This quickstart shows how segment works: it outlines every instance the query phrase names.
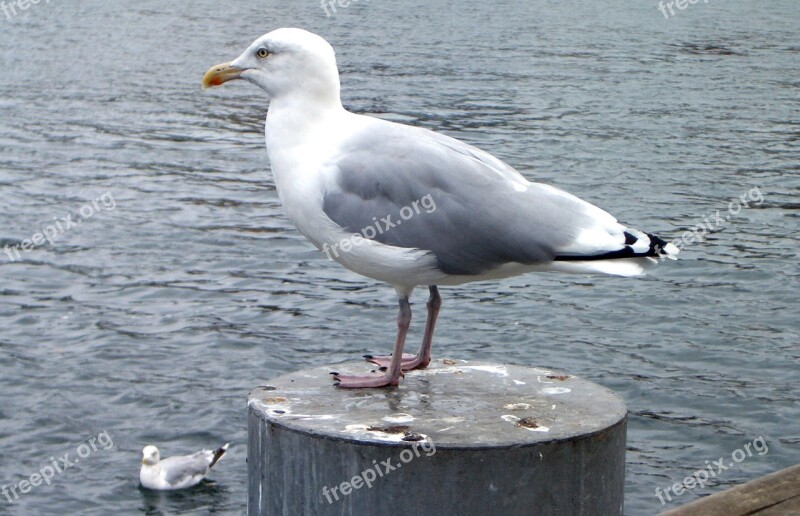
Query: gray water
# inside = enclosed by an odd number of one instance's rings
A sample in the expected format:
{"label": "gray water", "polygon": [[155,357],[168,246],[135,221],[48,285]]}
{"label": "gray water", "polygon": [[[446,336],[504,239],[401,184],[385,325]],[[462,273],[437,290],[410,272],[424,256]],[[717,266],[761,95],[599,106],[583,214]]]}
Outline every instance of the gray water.
{"label": "gray water", "polygon": [[[663,508],[655,493],[762,436],[769,452],[748,457],[707,484],[672,500],[668,508],[800,461],[800,388],[798,384],[798,212],[800,113],[800,6],[795,0],[699,2],[665,20],[654,2],[362,1],[327,17],[317,1],[267,2],[52,1],[31,6],[9,20],[0,12],[0,199],[0,245],[11,247],[69,216],[73,226],[16,258],[0,253],[0,485],[18,485],[58,456],[87,457],[14,501],[0,497],[2,514],[242,514],[246,509],[246,397],[248,390],[282,373],[388,350],[394,337],[395,299],[390,287],[354,275],[324,258],[290,226],[278,202],[263,142],[263,121],[268,104],[261,92],[243,81],[202,93],[199,79],[210,65],[236,57],[254,38],[278,26],[300,26],[322,34],[337,48],[345,105],[352,110],[438,130],[486,149],[534,179],[559,186],[605,208],[627,223],[674,240],[707,217],[715,226],[702,242],[686,243],[679,261],[662,264],[642,279],[537,274],[443,290],[444,304],[434,346],[435,355],[550,367],[583,376],[617,391],[630,407],[626,513],[652,514]],[[167,456],[227,442],[235,445],[202,487],[183,493],[151,495],[137,489],[140,449],[156,443]],[[425,293],[417,292],[410,348],[420,339]],[[728,203],[744,194],[748,207],[730,214]]]}

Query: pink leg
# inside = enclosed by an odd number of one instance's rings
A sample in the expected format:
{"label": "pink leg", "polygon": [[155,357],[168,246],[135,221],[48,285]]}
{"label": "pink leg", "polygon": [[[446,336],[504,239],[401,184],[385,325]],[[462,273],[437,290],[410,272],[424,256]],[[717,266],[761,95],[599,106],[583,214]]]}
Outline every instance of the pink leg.
{"label": "pink leg", "polygon": [[411,311],[408,296],[400,299],[400,307],[397,322],[398,330],[392,356],[397,358],[391,360],[383,372],[375,372],[365,375],[342,375],[336,372],[332,373],[335,381],[335,385],[344,388],[360,388],[394,386],[398,385],[402,372],[401,362],[404,344],[411,320]]}
{"label": "pink leg", "polygon": [[[432,341],[435,325],[442,302],[437,286],[429,286],[430,295],[427,305],[428,312],[425,330],[421,347],[416,355],[406,354],[402,354],[401,367],[403,371],[407,371],[419,368],[424,368],[430,364]],[[388,367],[395,355],[388,356],[379,356],[365,355],[364,358],[373,363],[382,367]]]}

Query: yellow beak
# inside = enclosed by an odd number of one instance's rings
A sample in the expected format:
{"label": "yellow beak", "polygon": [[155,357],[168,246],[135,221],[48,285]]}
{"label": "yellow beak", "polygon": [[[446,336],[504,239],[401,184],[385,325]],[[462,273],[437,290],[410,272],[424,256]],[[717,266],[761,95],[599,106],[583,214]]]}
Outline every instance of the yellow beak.
{"label": "yellow beak", "polygon": [[210,87],[219,86],[224,83],[239,78],[244,69],[232,65],[230,62],[216,65],[210,68],[203,77],[202,82],[202,88],[204,90]]}

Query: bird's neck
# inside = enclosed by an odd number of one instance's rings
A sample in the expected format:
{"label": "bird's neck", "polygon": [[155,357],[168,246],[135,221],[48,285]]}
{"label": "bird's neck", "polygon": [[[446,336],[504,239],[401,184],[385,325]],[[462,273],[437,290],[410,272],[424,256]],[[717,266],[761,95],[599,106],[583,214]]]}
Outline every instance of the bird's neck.
{"label": "bird's neck", "polygon": [[143,464],[140,473],[140,477],[152,479],[158,478],[161,474],[161,466],[157,463],[155,464]]}
{"label": "bird's neck", "polygon": [[288,95],[281,97],[275,97],[271,99],[265,126],[266,141],[270,152],[274,149],[286,149],[300,145],[308,140],[309,135],[329,127],[336,120],[347,113],[343,107],[338,96],[314,96]]}

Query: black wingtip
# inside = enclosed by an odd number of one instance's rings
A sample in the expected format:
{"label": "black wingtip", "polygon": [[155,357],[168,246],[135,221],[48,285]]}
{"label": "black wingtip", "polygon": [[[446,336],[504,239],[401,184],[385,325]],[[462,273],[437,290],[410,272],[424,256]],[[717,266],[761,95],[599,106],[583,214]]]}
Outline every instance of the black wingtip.
{"label": "black wingtip", "polygon": [[655,235],[646,233],[650,240],[649,256],[659,257],[663,255],[668,254],[665,249],[669,243],[661,238]]}
{"label": "black wingtip", "polygon": [[560,255],[555,257],[554,260],[559,261],[585,261],[606,260],[628,258],[661,257],[669,254],[666,250],[669,243],[663,239],[655,235],[649,233],[645,233],[649,240],[649,247],[647,251],[641,252],[635,252],[632,246],[640,239],[628,231],[624,232],[625,238],[625,246],[621,249],[596,255]]}
{"label": "black wingtip", "polygon": [[222,457],[226,452],[230,444],[231,443],[227,443],[213,452],[214,454],[212,460],[209,465],[209,469],[211,469]]}

